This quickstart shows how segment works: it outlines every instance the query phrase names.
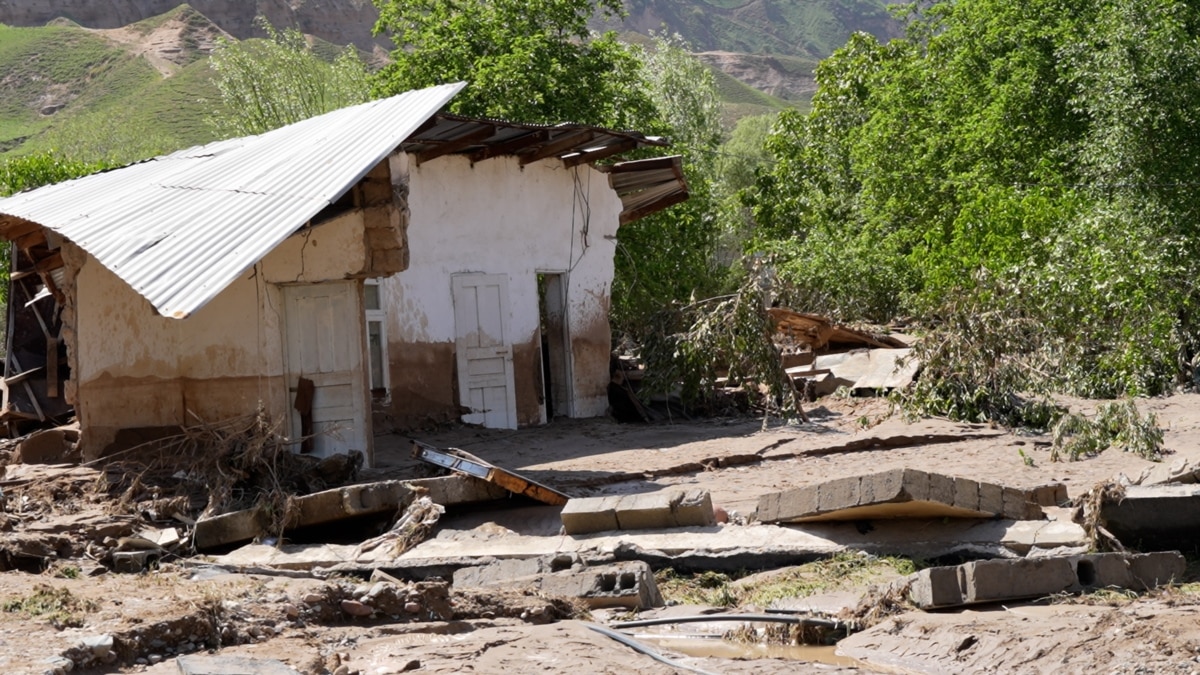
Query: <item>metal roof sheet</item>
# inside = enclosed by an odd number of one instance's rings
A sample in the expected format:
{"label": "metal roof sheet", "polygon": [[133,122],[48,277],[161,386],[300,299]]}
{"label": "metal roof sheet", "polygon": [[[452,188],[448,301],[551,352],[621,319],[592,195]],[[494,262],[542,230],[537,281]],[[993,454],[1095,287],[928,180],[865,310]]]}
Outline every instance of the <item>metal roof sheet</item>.
{"label": "metal roof sheet", "polygon": [[164,316],[183,319],[195,312],[325,207],[334,202],[461,90],[464,82],[432,87],[335,111],[256,136],[219,141],[114,170],[45,187],[0,200],[0,215],[31,221],[56,232],[77,244],[147,299]]}

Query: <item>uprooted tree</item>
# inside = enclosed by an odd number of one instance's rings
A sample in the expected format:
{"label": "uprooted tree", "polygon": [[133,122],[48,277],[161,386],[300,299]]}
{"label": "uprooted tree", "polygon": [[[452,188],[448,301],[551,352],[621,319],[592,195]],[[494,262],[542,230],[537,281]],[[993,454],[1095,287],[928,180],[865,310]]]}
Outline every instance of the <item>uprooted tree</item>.
{"label": "uprooted tree", "polygon": [[1044,410],[1015,393],[1061,392],[1100,397],[1162,393],[1190,373],[1199,322],[1196,279],[1200,269],[1200,194],[1194,187],[1200,137],[1195,131],[1200,101],[1200,6],[1174,0],[1036,0],[1026,3],[981,0],[908,8],[908,36],[885,44],[860,33],[821,65],[811,115],[785,111],[768,143],[776,164],[760,178],[752,201],[759,230],[753,247],[775,261],[794,305],[851,319],[885,320],[902,315],[923,317],[940,335],[924,343],[926,372],[912,400],[925,412],[1046,423]]}

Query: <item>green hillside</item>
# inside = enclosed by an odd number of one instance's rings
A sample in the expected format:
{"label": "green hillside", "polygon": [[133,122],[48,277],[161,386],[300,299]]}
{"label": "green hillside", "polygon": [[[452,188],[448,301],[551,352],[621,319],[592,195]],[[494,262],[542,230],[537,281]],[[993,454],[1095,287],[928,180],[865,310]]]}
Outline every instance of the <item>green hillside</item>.
{"label": "green hillside", "polygon": [[755,54],[772,54],[823,58],[845,42],[852,32],[865,31],[882,38],[898,35],[899,28],[886,9],[888,3],[883,0],[627,0],[629,14],[623,26],[640,32],[663,29],[680,34],[699,51],[717,50]]}
{"label": "green hillside", "polygon": [[213,139],[205,123],[200,99],[216,97],[206,60],[188,41],[188,29],[211,30],[215,27],[185,6],[169,14],[129,27],[147,34],[169,19],[182,19],[185,25],[176,59],[182,64],[168,78],[144,56],[97,33],[63,21],[43,27],[16,28],[0,25],[0,121],[0,153],[11,155],[56,148],[82,160],[101,159],[128,161]]}

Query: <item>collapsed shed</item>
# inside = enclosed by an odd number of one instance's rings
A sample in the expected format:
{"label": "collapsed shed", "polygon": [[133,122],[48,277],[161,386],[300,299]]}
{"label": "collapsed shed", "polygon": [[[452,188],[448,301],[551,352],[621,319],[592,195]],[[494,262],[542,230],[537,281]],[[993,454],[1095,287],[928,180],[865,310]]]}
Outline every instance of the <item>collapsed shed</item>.
{"label": "collapsed shed", "polygon": [[591,163],[634,148],[667,145],[662,139],[580,125],[539,126],[459,117],[438,112],[464,86],[458,82],[343,109],[257,136],[221,141],[0,200],[0,237],[14,242],[7,356],[0,418],[12,431],[77,415],[84,457],[100,456],[122,430],[179,426],[243,415],[261,406],[292,439],[314,435],[302,449],[320,455],[359,450],[372,457],[372,395],[398,422],[456,418],[498,427],[538,423],[550,414],[601,415],[609,351],[607,310],[617,226],[687,198],[678,156],[600,169]]}

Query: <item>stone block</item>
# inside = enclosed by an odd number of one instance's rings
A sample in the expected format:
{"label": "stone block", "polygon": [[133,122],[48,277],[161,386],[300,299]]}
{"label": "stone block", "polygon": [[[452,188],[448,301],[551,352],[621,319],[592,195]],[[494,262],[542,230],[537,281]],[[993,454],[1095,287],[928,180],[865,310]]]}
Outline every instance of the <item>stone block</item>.
{"label": "stone block", "polygon": [[579,534],[615,530],[634,530],[716,525],[710,494],[703,490],[676,490],[648,493],[569,500],[561,513],[563,525],[567,534]]}
{"label": "stone block", "polygon": [[945,566],[925,569],[918,573],[909,590],[911,601],[919,607],[928,608],[950,606],[961,604],[963,595],[959,566]]}
{"label": "stone block", "polygon": [[[498,561],[489,565],[460,569],[454,573],[454,586],[460,588],[481,588],[501,586],[511,588],[532,588],[543,594],[580,599],[591,609],[618,607],[633,609],[645,609],[664,605],[650,566],[642,561],[631,561],[588,567],[577,557],[560,556],[540,559]],[[517,572],[539,570],[529,574],[513,574]]]}
{"label": "stone block", "polygon": [[663,606],[664,602],[648,564],[642,561],[628,561],[573,571],[541,575],[539,589],[542,593],[580,599],[591,609],[618,607],[633,609],[644,609]]}
{"label": "stone block", "polygon": [[759,522],[805,522],[819,520],[852,520],[906,517],[988,517],[999,516],[1016,520],[1041,519],[1044,515],[1034,502],[1032,492],[912,469],[896,469],[857,477],[837,479],[818,484],[761,496],[757,515]]}
{"label": "stone block", "polygon": [[542,574],[582,570],[587,565],[578,554],[573,552],[533,558],[500,559],[488,564],[462,568],[453,573],[453,582],[456,587],[484,587],[504,583],[514,579]]}
{"label": "stone block", "polygon": [[616,515],[619,529],[626,530],[659,529],[676,527],[673,511],[672,503],[680,493],[662,491],[651,493],[623,495],[617,504]]}
{"label": "stone block", "polygon": [[567,534],[583,534],[595,532],[611,531],[619,529],[616,513],[616,507],[619,497],[608,497],[582,498],[570,499],[564,507],[561,516],[564,529]]}
{"label": "stone block", "polygon": [[860,489],[862,479],[856,476],[852,477],[837,479],[823,483],[818,486],[818,512],[826,512],[851,508],[860,505],[861,498]]}
{"label": "stone block", "polygon": [[139,550],[137,551],[117,551],[112,553],[113,570],[120,573],[141,573],[161,557],[160,551],[148,550]]}
{"label": "stone block", "polygon": [[1015,559],[974,561],[959,566],[930,568],[913,575],[909,588],[910,599],[922,610],[1043,597],[1064,592],[1074,593],[1093,588],[1124,588],[1139,591],[1147,590],[1181,577],[1186,565],[1184,558],[1176,552],[1147,554],[1122,554],[1114,553]]}
{"label": "stone block", "polygon": [[998,485],[987,483],[978,483],[978,510],[985,513],[999,515],[1003,516],[1007,515],[1004,507],[1003,492],[1003,488]]}
{"label": "stone block", "polygon": [[[1132,578],[1129,587],[1135,590],[1146,590],[1177,581],[1181,580],[1185,574],[1187,563],[1185,558],[1178,551],[1167,551],[1125,556],[1129,573]],[[1101,575],[1100,580],[1105,585],[1110,585]]]}
{"label": "stone block", "polygon": [[709,491],[698,489],[691,489],[683,492],[679,499],[672,501],[672,509],[675,522],[677,527],[702,527],[716,525],[715,514]]}
{"label": "stone block", "polygon": [[1104,503],[1101,508],[1101,515],[1109,531],[1127,546],[1144,551],[1160,551],[1192,548],[1195,544],[1195,533],[1200,531],[1200,485],[1190,484],[1170,484],[1172,485],[1128,486],[1121,499]]}
{"label": "stone block", "polygon": [[928,499],[931,501],[946,504],[953,504],[955,496],[955,478],[937,473],[931,473],[929,476],[929,484]]}
{"label": "stone block", "polygon": [[973,511],[979,511],[979,483],[965,478],[957,477],[954,479],[955,489],[955,493],[953,505],[958,508]]}

